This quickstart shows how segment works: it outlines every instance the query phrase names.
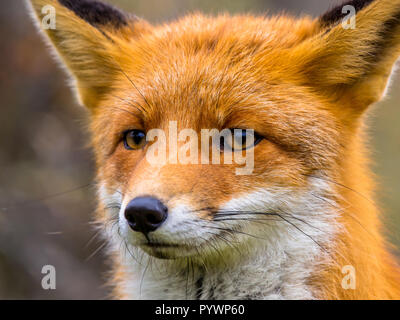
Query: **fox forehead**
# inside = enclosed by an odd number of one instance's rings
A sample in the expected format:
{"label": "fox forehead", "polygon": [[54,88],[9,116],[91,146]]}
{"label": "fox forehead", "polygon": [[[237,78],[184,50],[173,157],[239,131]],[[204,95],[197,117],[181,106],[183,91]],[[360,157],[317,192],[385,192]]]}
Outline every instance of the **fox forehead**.
{"label": "fox forehead", "polygon": [[[253,75],[268,75],[270,79],[282,79],[282,75],[289,70],[282,71],[284,65],[273,62],[284,53],[287,54],[291,48],[317,32],[316,22],[309,18],[296,19],[286,16],[280,16],[271,18],[257,17],[249,15],[208,17],[201,14],[193,14],[172,23],[148,28],[148,32],[143,32],[140,36],[131,38],[128,42],[123,44],[123,49],[116,52],[115,57],[122,55],[120,62],[130,71],[136,72],[141,76],[150,74],[156,82],[157,76],[170,75],[169,81],[197,75],[201,76],[209,73],[215,76],[220,72],[227,76],[232,75],[238,77],[244,74],[248,76],[251,70]],[[136,22],[138,28],[141,22]]]}
{"label": "fox forehead", "polygon": [[[237,113],[249,108],[255,111],[260,107],[274,101],[283,102],[287,96],[295,96],[299,108],[303,100],[305,106],[312,104],[312,96],[306,89],[294,86],[302,74],[292,67],[297,61],[286,61],[282,58],[283,54],[287,55],[291,48],[314,32],[314,24],[310,18],[294,19],[284,16],[267,19],[248,15],[242,16],[229,16],[209,17],[199,14],[194,14],[172,23],[152,28],[148,31],[121,44],[114,52],[114,56],[123,72],[119,72],[117,84],[112,84],[119,96],[115,97],[120,104],[121,98],[138,104],[145,109],[144,120],[151,128],[154,124],[152,120],[161,118],[172,120],[190,121],[192,127],[212,124],[216,127],[222,127]],[[200,118],[207,119],[206,123],[199,122]],[[288,100],[288,105],[294,105],[294,101]],[[108,105],[108,100],[103,104]]]}
{"label": "fox forehead", "polygon": [[315,21],[309,17],[299,18],[295,18],[285,15],[271,17],[267,17],[250,15],[233,15],[225,14],[217,16],[209,16],[199,13],[195,13],[183,17],[171,23],[152,27],[154,39],[159,42],[165,39],[171,44],[172,43],[182,47],[189,45],[192,50],[203,46],[212,44],[210,50],[219,42],[234,49],[235,44],[248,53],[254,50],[254,46],[263,46],[272,48],[285,47],[289,47],[298,43],[313,34],[317,29]]}

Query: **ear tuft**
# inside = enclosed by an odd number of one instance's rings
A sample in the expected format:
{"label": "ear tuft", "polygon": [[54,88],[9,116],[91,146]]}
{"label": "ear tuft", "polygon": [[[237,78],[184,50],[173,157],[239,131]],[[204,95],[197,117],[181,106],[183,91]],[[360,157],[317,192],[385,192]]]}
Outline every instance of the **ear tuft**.
{"label": "ear tuft", "polygon": [[[149,29],[149,25],[144,21],[138,19],[134,16],[123,12],[110,5],[97,0],[27,0],[29,10],[31,10],[39,28],[47,36],[61,60],[73,76],[73,83],[81,103],[92,109],[96,107],[106,93],[110,91],[120,74],[119,60],[122,54],[121,46],[127,44],[142,32]],[[48,28],[43,22],[43,10],[47,5],[54,8],[56,23],[55,27]]]}
{"label": "ear tuft", "polygon": [[79,17],[95,27],[106,25],[110,25],[116,28],[120,28],[128,25],[127,19],[121,11],[114,7],[108,4],[99,1],[93,0],[58,0],[59,3],[68,9],[72,11]]}
{"label": "ear tuft", "polygon": [[[400,55],[400,0],[353,0],[337,8],[330,11],[316,21],[319,31],[315,36],[306,40],[292,51],[292,55],[301,57],[302,63],[299,64],[299,70],[304,76],[304,84],[314,88],[336,102],[340,100],[342,104],[352,104],[351,108],[360,114],[370,105],[380,100],[385,91],[394,66]],[[352,5],[356,10],[355,23],[354,27],[347,28],[339,22],[342,18],[341,13],[344,5]]]}
{"label": "ear tuft", "polygon": [[352,0],[342,3],[343,4],[337,6],[324,14],[324,15],[320,17],[320,24],[323,26],[330,26],[335,24],[343,20],[345,14],[342,11],[343,7],[349,5],[354,7],[356,11],[357,12],[363,9],[376,0]]}

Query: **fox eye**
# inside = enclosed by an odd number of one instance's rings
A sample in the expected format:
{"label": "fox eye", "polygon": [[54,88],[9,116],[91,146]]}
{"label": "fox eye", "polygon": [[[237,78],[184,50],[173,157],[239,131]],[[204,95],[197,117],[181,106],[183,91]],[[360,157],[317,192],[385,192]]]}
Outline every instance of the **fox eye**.
{"label": "fox eye", "polygon": [[124,137],[123,139],[125,148],[129,150],[136,150],[140,149],[144,147],[146,143],[146,135],[143,131],[137,130],[131,130],[124,133]]}
{"label": "fox eye", "polygon": [[263,140],[263,137],[256,133],[252,130],[236,129],[230,129],[232,134],[232,138],[221,137],[221,142],[220,150],[239,151],[248,149],[253,147]]}

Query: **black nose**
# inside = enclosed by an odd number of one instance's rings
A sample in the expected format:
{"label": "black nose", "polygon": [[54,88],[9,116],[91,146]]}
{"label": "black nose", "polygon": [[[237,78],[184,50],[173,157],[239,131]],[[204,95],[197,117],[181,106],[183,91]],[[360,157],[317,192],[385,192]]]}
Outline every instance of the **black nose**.
{"label": "black nose", "polygon": [[146,234],[150,232],[154,231],[162,225],[166,219],[168,215],[168,209],[164,206],[162,202],[155,198],[151,197],[139,197],[130,201],[127,206],[125,210],[125,217],[127,220],[129,225],[134,231],[138,231]]}

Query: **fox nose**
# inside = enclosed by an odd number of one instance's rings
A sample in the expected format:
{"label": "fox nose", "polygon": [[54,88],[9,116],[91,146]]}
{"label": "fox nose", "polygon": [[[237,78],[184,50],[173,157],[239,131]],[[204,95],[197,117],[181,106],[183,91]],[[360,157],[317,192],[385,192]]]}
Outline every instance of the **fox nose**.
{"label": "fox nose", "polygon": [[160,227],[164,223],[167,218],[168,214],[168,209],[162,202],[155,198],[151,197],[137,197],[129,202],[125,210],[125,217],[127,220],[130,227],[135,231],[141,232],[145,234],[154,231]]}

